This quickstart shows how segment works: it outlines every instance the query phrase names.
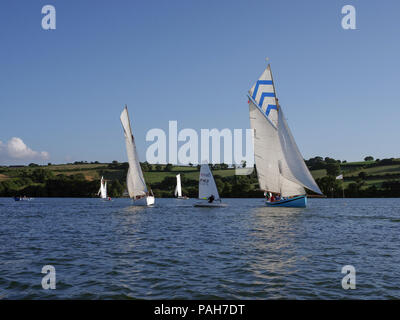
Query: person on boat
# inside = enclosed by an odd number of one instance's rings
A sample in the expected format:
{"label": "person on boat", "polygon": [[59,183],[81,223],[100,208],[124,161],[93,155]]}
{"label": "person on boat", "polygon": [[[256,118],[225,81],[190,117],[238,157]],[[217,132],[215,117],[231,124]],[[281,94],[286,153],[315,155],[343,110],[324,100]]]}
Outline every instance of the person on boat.
{"label": "person on boat", "polygon": [[270,199],[270,202],[274,202],[276,200],[274,194],[272,193],[269,199]]}
{"label": "person on boat", "polygon": [[211,203],[213,202],[215,198],[214,195],[212,195],[208,198],[208,202]]}

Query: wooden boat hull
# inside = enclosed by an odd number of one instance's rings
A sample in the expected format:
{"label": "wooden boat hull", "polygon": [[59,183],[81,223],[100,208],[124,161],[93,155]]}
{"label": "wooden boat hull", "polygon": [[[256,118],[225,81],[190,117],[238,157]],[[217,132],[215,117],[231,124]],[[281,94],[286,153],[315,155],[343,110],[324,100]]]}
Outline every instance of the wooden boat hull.
{"label": "wooden boat hull", "polygon": [[226,207],[226,204],[219,202],[220,201],[210,203],[206,200],[202,201],[198,201],[193,204],[194,207],[210,207],[208,208],[217,207]]}
{"label": "wooden boat hull", "polygon": [[299,196],[291,198],[273,202],[266,201],[266,205],[270,207],[302,207],[302,208],[306,207],[307,203],[307,198],[304,194],[303,196]]}
{"label": "wooden boat hull", "polygon": [[155,197],[153,196],[147,196],[137,200],[133,200],[133,205],[136,206],[149,206],[154,205],[155,201]]}

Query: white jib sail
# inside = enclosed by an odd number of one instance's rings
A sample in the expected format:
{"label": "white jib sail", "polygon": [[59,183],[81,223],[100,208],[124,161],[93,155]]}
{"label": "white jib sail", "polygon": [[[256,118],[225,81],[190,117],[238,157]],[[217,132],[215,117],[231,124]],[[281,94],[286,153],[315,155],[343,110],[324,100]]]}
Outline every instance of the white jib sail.
{"label": "white jib sail", "polygon": [[276,97],[275,90],[270,66],[269,64],[257,81],[250,90],[249,94],[255,102],[259,108],[263,111],[271,122],[277,127],[278,118],[277,107],[278,105]]}
{"label": "white jib sail", "polygon": [[182,197],[181,180],[180,174],[178,174],[177,176],[176,174],[177,184],[175,190],[175,196],[178,197]]}
{"label": "white jib sail", "polygon": [[286,161],[286,166],[282,166],[282,175],[286,178],[291,181],[299,184],[317,193],[322,194],[322,193],[308,169],[293,137],[285,119],[281,108],[279,108],[278,113],[279,115],[278,132],[280,143],[284,157]]}
{"label": "white jib sail", "polygon": [[132,199],[138,196],[144,196],[148,192],[146,185],[141,168],[139,161],[138,155],[136,149],[135,143],[131,128],[127,107],[125,107],[121,114],[120,118],[124,131],[129,167],[127,177],[127,187],[129,195]]}
{"label": "white jib sail", "polygon": [[107,182],[103,180],[105,179],[102,177],[101,176],[101,181],[100,188],[98,194],[103,199],[107,198]]}
{"label": "white jib sail", "polygon": [[211,172],[208,164],[202,164],[200,169],[199,184],[199,199],[207,199],[212,195],[214,196],[215,200],[219,200],[220,199],[216,184],[215,183],[213,176]]}

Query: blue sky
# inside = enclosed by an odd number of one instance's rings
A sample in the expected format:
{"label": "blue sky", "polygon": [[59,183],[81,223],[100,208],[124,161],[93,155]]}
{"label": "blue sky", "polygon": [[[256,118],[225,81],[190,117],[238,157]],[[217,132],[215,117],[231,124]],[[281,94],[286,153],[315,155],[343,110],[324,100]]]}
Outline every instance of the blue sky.
{"label": "blue sky", "polygon": [[[398,39],[400,27],[400,3],[396,1],[337,0],[279,1],[62,1],[55,0],[38,1],[2,0],[0,4],[0,140],[4,146],[14,137],[18,137],[34,152],[48,152],[48,159],[41,162],[61,163],[81,160],[94,161],[127,161],[119,116],[124,104],[128,104],[141,161],[150,143],[145,141],[146,132],[153,128],[168,129],[168,120],[178,120],[178,129],[225,128],[249,128],[248,108],[246,94],[266,66],[265,58],[269,56],[279,99],[297,142],[305,158],[320,155],[351,161],[371,155],[377,158],[398,157],[400,111],[399,106],[400,43]],[[57,30],[46,31],[41,28],[41,8],[48,3],[56,7]],[[356,8],[357,30],[344,30],[341,26],[341,7],[349,3]],[[2,164],[31,162],[26,159],[4,159]]]}

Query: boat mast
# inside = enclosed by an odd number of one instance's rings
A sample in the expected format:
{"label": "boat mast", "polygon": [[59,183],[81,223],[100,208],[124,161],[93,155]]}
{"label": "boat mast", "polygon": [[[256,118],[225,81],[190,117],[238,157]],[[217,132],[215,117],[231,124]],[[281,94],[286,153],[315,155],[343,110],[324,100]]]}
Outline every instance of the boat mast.
{"label": "boat mast", "polygon": [[[270,64],[268,64],[268,67],[270,71],[272,83],[273,88],[276,102],[277,106],[278,118],[278,123],[279,121],[279,109],[280,107],[276,92],[275,86],[273,78],[272,70]],[[282,192],[282,188],[280,185],[280,193],[279,193],[281,196]],[[267,61],[269,60],[267,57]]]}
{"label": "boat mast", "polygon": [[[271,66],[272,65],[268,64],[267,68],[269,68],[271,75],[272,84],[274,92],[275,98],[277,105],[277,109],[278,111],[280,107],[276,92],[275,86],[274,82],[273,77]],[[268,57],[267,60],[268,62]]]}

